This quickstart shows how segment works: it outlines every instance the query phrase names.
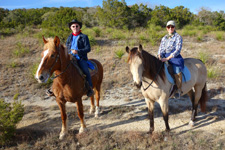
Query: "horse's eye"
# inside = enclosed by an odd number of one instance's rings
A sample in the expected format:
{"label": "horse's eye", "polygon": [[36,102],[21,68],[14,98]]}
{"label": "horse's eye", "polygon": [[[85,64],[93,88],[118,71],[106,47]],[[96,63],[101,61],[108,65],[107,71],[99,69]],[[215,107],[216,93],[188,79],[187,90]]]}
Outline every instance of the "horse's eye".
{"label": "horse's eye", "polygon": [[53,55],[52,53],[51,58],[54,58],[54,54]]}

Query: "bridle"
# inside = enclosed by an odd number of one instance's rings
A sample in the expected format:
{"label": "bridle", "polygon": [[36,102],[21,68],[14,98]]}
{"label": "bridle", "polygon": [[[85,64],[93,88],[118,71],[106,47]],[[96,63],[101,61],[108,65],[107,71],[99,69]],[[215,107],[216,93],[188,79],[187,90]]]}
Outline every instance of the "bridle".
{"label": "bridle", "polygon": [[[58,62],[59,56],[59,47],[56,47],[58,53],[56,57],[55,61],[51,67],[50,67],[49,71],[51,74],[51,72],[53,68],[56,64]],[[71,64],[71,60],[70,63],[67,65],[66,69],[59,74],[55,76],[54,75],[51,79],[53,80],[61,75],[68,69],[70,64]]]}

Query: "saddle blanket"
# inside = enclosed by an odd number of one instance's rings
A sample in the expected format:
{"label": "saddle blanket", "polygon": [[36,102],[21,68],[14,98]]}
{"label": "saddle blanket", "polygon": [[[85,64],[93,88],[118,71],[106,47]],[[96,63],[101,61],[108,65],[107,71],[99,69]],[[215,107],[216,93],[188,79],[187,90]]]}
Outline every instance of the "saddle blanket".
{"label": "saddle blanket", "polygon": [[98,68],[96,63],[93,61],[89,60],[87,61],[90,74],[92,76],[98,72]]}
{"label": "saddle blanket", "polygon": [[[189,70],[185,65],[184,68],[182,72],[182,82],[186,82],[190,80],[191,78],[191,74]],[[165,73],[168,80],[171,84],[175,84],[175,83],[172,77],[168,71],[167,66],[168,65],[164,64]]]}

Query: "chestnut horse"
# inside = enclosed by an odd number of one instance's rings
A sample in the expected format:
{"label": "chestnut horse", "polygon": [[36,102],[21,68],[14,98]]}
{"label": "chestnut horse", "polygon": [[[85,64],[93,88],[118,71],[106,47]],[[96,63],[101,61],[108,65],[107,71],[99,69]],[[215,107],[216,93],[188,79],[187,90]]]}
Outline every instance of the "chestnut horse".
{"label": "chestnut horse", "polygon": [[[79,118],[81,122],[81,127],[79,131],[80,133],[86,130],[86,127],[84,119],[83,107],[82,100],[82,96],[86,94],[87,91],[85,87],[85,80],[79,72],[78,68],[74,66],[71,62],[70,55],[69,56],[67,50],[61,43],[60,45],[60,40],[56,35],[54,39],[53,38],[45,39],[43,35],[44,46],[44,50],[42,53],[42,59],[35,76],[39,83],[43,83],[47,81],[49,77],[51,77],[54,72],[55,78],[53,81],[52,90],[56,98],[56,101],[61,111],[62,127],[59,137],[62,140],[68,131],[67,126],[67,121],[66,108],[65,106],[66,102],[76,102],[77,109]],[[97,103],[96,106],[96,115],[99,115],[99,107],[100,91],[101,85],[103,78],[103,68],[100,62],[96,60],[92,59],[92,61],[96,63],[98,69],[96,73],[92,77],[93,88],[95,89],[95,95]],[[94,95],[91,98],[91,112],[95,110],[94,103]]]}
{"label": "chestnut horse", "polygon": [[[126,50],[129,55],[128,57],[128,61],[135,85],[140,88],[141,86],[142,93],[145,98],[146,103],[148,107],[148,109],[150,120],[150,133],[154,132],[154,118],[153,114],[154,108],[154,103],[157,102],[159,103],[163,114],[163,118],[166,126],[166,131],[169,131],[170,129],[168,122],[168,100],[171,95],[170,94],[172,85],[165,76],[164,63],[144,50],[140,44],[139,47],[135,47],[130,50],[129,47],[126,47]],[[188,94],[191,100],[192,104],[192,110],[191,121],[188,123],[193,127],[195,118],[197,114],[198,103],[200,103],[201,111],[204,112],[206,107],[207,95],[206,87],[207,71],[205,65],[200,60],[192,58],[188,58],[184,60],[184,64],[189,70],[191,74],[191,79],[188,81],[182,84],[182,88],[183,94]]]}

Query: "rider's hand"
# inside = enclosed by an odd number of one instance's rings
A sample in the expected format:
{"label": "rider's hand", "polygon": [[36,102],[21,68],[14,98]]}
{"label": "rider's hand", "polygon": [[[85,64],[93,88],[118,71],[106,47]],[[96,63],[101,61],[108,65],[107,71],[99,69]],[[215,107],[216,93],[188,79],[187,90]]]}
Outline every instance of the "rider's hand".
{"label": "rider's hand", "polygon": [[78,51],[76,50],[72,50],[73,55],[74,54],[78,54]]}

